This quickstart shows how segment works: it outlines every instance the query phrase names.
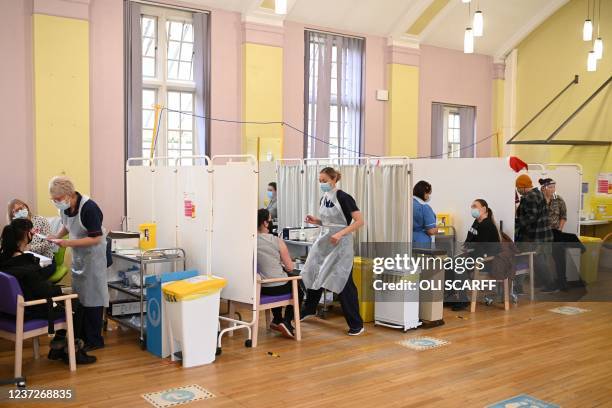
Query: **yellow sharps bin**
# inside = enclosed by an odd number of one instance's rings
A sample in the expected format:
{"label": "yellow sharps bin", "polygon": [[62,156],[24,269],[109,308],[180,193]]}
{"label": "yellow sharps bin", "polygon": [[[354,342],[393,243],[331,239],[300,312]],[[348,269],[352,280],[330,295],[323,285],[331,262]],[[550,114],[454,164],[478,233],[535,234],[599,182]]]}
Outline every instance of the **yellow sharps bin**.
{"label": "yellow sharps bin", "polygon": [[368,258],[358,257],[354,257],[353,272],[353,279],[358,291],[359,305],[359,312],[364,322],[374,322],[374,307],[373,272],[373,267],[372,260]]}
{"label": "yellow sharps bin", "polygon": [[140,235],[139,244],[140,249],[145,250],[153,249],[157,247],[156,240],[156,223],[144,223],[139,225],[139,231]]}

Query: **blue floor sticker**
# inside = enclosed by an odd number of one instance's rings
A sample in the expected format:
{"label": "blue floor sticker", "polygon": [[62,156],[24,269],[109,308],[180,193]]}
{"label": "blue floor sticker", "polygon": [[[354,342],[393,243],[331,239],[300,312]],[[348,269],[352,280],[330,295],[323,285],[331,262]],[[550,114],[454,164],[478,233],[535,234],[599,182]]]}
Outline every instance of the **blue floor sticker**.
{"label": "blue floor sticker", "polygon": [[486,408],[560,408],[558,405],[543,401],[530,396],[525,394],[521,394],[512,398],[498,402],[492,405],[487,406]]}

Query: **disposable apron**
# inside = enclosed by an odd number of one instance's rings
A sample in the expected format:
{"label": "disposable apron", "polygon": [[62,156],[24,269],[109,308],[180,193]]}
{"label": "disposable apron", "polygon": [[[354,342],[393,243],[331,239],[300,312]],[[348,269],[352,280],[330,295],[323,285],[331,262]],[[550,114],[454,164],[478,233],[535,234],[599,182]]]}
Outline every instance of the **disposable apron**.
{"label": "disposable apron", "polygon": [[[109,298],[107,279],[106,238],[106,234],[104,233],[99,243],[95,245],[87,247],[72,247],[72,267],[71,265],[72,286],[74,293],[78,294],[80,303],[85,307],[108,306]],[[81,213],[83,206],[90,198],[83,195],[76,215],[72,217],[68,217],[62,210],[60,212],[63,225],[69,230],[69,239],[79,239],[88,237],[88,233],[81,221]]]}
{"label": "disposable apron", "polygon": [[[352,234],[344,235],[335,246],[330,240],[332,236],[348,226],[336,196],[336,190],[325,194],[320,206],[320,217],[322,224],[319,236],[309,252],[308,256],[301,274],[303,283],[307,289],[317,289],[324,288],[335,293],[340,293],[343,289],[352,272],[354,253]],[[333,203],[333,207],[328,207],[326,203]]]}

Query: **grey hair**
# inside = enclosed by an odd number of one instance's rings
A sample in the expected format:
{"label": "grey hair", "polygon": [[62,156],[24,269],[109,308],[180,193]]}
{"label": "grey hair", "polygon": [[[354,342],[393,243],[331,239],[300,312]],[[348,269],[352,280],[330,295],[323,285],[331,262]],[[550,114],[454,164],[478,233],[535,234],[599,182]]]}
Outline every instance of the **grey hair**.
{"label": "grey hair", "polygon": [[50,180],[49,185],[49,191],[52,196],[71,195],[75,192],[75,188],[73,183],[68,177],[64,176],[55,176]]}

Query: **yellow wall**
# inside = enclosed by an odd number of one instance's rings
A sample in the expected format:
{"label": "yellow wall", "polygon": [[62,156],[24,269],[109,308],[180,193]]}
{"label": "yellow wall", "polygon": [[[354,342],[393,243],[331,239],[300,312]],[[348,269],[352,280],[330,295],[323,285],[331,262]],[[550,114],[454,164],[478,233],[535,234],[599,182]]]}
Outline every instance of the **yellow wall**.
{"label": "yellow wall", "polygon": [[497,136],[493,141],[491,148],[492,148],[491,155],[494,157],[499,157],[503,156],[503,145],[504,141],[503,130],[504,108],[504,80],[500,79],[493,79],[493,102],[492,117],[493,131],[497,132]]}
{"label": "yellow wall", "polygon": [[60,174],[65,174],[72,178],[79,191],[88,195],[90,186],[89,103],[89,26],[87,21],[44,15],[34,14],[33,21],[35,124],[36,192],[38,212],[42,215],[53,215],[58,212],[49,202],[48,183],[51,177]]}
{"label": "yellow wall", "polygon": [[388,64],[388,87],[389,91],[388,114],[388,154],[394,156],[403,156],[416,157],[418,152],[417,150],[418,136],[418,108],[419,72],[418,67],[399,64]]}
{"label": "yellow wall", "polygon": [[[587,53],[592,48],[589,43],[582,41],[581,32],[588,0],[571,0],[528,36],[518,47],[517,84],[517,130],[521,127],[573,78],[574,74],[580,75],[580,83],[574,86],[542,115],[519,139],[542,139],[547,137],[590,95],[612,74],[612,7],[602,7],[601,35],[604,39],[604,56],[598,63],[597,72],[586,72]],[[612,149],[607,147],[567,146],[544,146],[514,145],[513,152],[528,162],[552,162],[581,163],[584,169],[583,180],[589,183],[591,192],[594,188],[598,172],[612,172]],[[555,139],[612,140],[612,86],[607,86]],[[612,213],[612,199],[590,194],[585,199],[585,210],[589,211],[592,206],[599,202],[609,204],[608,208]]]}
{"label": "yellow wall", "polygon": [[[282,92],[283,68],[283,59],[282,48],[250,43],[245,43],[243,46],[244,68],[243,117],[245,121],[282,121],[283,115],[283,96]],[[281,125],[267,125],[247,124],[243,126],[243,131],[247,153],[259,156],[259,160],[265,160],[267,153],[271,151],[275,159],[282,158],[282,149],[283,129]]]}

